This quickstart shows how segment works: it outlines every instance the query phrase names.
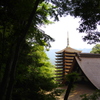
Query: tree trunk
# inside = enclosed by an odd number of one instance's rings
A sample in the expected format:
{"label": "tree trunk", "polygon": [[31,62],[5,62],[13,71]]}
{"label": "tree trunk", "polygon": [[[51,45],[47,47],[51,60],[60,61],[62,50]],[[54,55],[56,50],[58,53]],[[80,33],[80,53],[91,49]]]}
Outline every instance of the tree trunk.
{"label": "tree trunk", "polygon": [[13,55],[9,55],[9,56],[6,66],[4,74],[1,85],[0,90],[0,100],[5,100],[5,97],[7,88],[9,81],[9,77],[10,73],[13,60],[13,56],[12,58]]}
{"label": "tree trunk", "polygon": [[64,100],[68,100],[68,97],[70,92],[73,85],[73,80],[74,79],[70,80],[70,82],[66,91],[64,98]]}
{"label": "tree trunk", "polygon": [[22,45],[17,44],[15,52],[15,56],[14,59],[11,70],[9,83],[6,95],[6,100],[10,100],[11,98],[11,96],[13,88],[15,76],[16,67],[19,55],[20,50],[20,46]]}
{"label": "tree trunk", "polygon": [[[11,54],[13,55],[9,55],[9,57],[8,61],[6,65],[5,71],[2,82],[0,88],[1,88],[0,91],[0,100],[5,100],[5,98],[7,98],[7,100],[10,100],[11,94],[13,88],[13,84],[14,76],[13,76],[15,73],[16,66],[18,58],[19,48],[18,49],[15,49],[11,48]],[[18,41],[20,41],[18,43],[19,45],[18,46],[20,47],[20,45],[24,39],[25,39],[26,35],[27,34],[30,27],[33,19],[35,16],[37,8],[39,4],[40,0],[36,0],[36,2],[35,2],[33,10],[31,14],[30,13],[30,18],[29,16],[28,22],[25,28],[24,29],[23,31],[22,29],[20,36],[21,36]],[[17,50],[17,53],[13,53],[13,51],[16,51]],[[12,73],[10,72],[15,71]],[[6,95],[7,97],[5,97]]]}

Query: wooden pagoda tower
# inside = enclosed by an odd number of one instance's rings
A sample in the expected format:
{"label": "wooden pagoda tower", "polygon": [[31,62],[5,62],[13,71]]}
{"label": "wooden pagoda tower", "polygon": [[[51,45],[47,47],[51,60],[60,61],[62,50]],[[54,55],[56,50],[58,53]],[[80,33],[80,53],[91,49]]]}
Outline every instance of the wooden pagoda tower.
{"label": "wooden pagoda tower", "polygon": [[56,59],[55,64],[56,62],[55,66],[56,64],[56,71],[55,69],[56,75],[56,80],[60,83],[64,83],[64,79],[65,75],[69,74],[69,72],[70,74],[73,69],[74,61],[76,53],[77,54],[82,52],[78,50],[76,50],[74,49],[69,46],[69,36],[67,32],[67,47],[64,49],[60,51],[56,52]]}
{"label": "wooden pagoda tower", "polygon": [[81,53],[81,51],[77,50],[74,49],[68,46],[66,48],[60,51],[56,52],[56,62],[55,60],[56,64],[55,63],[56,67],[56,71],[55,69],[56,75],[56,79],[59,83],[63,83],[64,81],[64,79],[65,75],[69,74],[69,72],[70,74],[73,69],[74,59],[76,54]]}

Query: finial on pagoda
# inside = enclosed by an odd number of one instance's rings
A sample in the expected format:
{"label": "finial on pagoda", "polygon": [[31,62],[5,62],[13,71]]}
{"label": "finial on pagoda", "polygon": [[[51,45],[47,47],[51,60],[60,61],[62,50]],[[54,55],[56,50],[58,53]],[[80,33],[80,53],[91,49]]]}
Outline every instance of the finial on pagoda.
{"label": "finial on pagoda", "polygon": [[69,47],[69,33],[67,31],[67,47]]}

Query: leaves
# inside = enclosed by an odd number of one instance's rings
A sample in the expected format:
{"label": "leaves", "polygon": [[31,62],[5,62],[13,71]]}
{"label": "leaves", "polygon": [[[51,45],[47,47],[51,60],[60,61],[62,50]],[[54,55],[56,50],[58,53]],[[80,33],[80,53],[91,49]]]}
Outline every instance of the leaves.
{"label": "leaves", "polygon": [[77,17],[81,18],[80,25],[78,29],[80,33],[87,33],[85,37],[83,38],[85,41],[89,41],[88,43],[92,44],[93,43],[100,42],[100,35],[98,35],[99,31],[97,30],[97,26],[99,26],[100,24],[100,0],[69,0],[68,7],[70,9],[68,9],[71,16],[73,16],[77,18]]}
{"label": "leaves", "polygon": [[[35,98],[39,100],[47,98],[49,98],[49,95],[46,97],[45,98],[46,94],[45,95],[44,91],[49,91],[56,87],[56,85],[54,83],[54,78],[53,80],[54,74],[53,69],[54,71],[54,67],[48,60],[48,58],[44,51],[44,47],[36,44],[35,43],[33,47],[28,46],[30,45],[25,45],[24,50],[26,51],[21,53],[17,68],[16,78],[16,82],[14,87],[13,96],[13,100],[20,99],[30,100]],[[50,97],[51,99],[52,97],[52,96]],[[42,92],[43,91],[43,94]]]}
{"label": "leaves", "polygon": [[72,80],[75,81],[78,77],[79,79],[79,74],[75,72],[73,72],[67,75],[66,76],[66,80],[68,81]]}
{"label": "leaves", "polygon": [[93,50],[89,53],[100,54],[100,44],[96,44],[92,49]]}
{"label": "leaves", "polygon": [[83,98],[80,100],[98,100],[100,96],[100,90],[96,90],[93,94],[90,95],[84,94],[79,97]]}
{"label": "leaves", "polygon": [[98,10],[99,4],[99,0],[87,0],[89,1],[85,0],[74,0],[76,1],[72,0],[71,0],[70,5],[71,8],[72,6],[72,11],[71,9],[70,14],[76,17],[80,17],[81,19],[81,23],[79,29],[80,32],[85,32],[86,31],[87,32],[89,30],[95,30],[97,27],[97,23],[99,22],[100,18],[100,12],[99,14],[100,10],[99,8]]}

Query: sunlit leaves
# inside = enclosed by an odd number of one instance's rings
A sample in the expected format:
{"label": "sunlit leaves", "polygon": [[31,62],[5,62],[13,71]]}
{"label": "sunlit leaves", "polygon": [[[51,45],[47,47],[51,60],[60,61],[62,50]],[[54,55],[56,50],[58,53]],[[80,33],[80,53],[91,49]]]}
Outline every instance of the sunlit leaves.
{"label": "sunlit leaves", "polygon": [[100,54],[100,44],[96,44],[92,49],[93,50],[89,53]]}

